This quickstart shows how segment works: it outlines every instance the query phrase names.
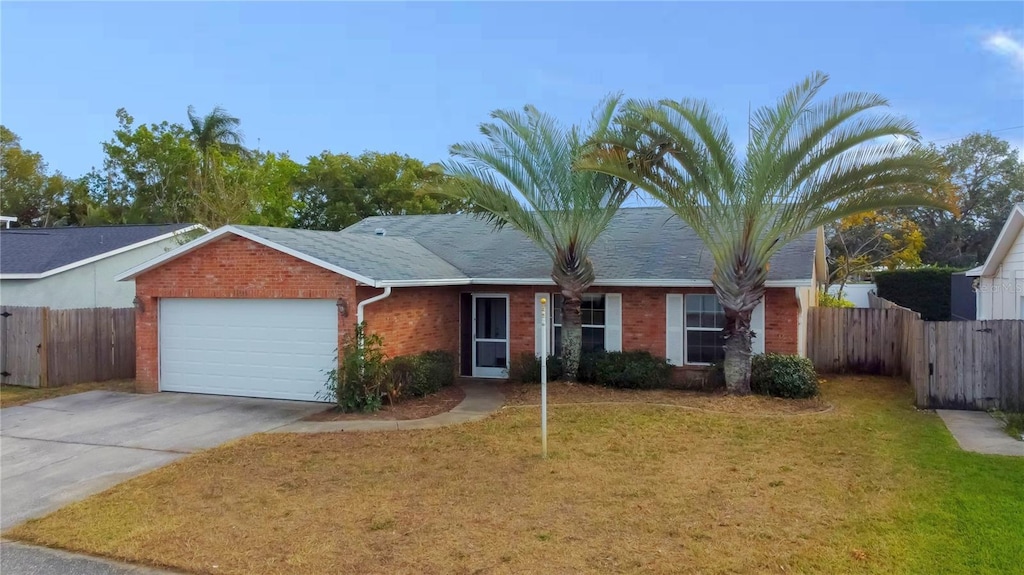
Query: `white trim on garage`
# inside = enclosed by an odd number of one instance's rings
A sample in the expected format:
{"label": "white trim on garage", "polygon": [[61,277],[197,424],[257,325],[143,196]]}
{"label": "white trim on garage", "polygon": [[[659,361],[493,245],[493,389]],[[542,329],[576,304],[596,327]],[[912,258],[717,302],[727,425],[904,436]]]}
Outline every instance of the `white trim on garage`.
{"label": "white trim on garage", "polygon": [[165,391],[308,401],[324,401],[326,372],[334,367],[338,337],[337,300],[315,299],[219,299],[161,298],[159,302],[158,339],[160,370],[159,389]]}

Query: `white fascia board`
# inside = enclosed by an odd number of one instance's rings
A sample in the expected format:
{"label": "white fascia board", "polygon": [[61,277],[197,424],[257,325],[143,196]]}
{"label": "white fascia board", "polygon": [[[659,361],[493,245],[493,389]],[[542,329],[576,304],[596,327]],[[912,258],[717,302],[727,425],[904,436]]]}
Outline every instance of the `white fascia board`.
{"label": "white fascia board", "polygon": [[223,227],[150,260],[128,270],[115,277],[116,282],[132,279],[149,270],[157,267],[229,234],[238,236],[260,244],[320,267],[373,287],[383,287],[378,281],[323,261],[309,255],[276,243],[259,236],[229,225]]}
{"label": "white fascia board", "polygon": [[175,237],[198,229],[207,230],[204,225],[197,224],[148,239],[71,263],[48,271],[36,274],[0,274],[0,279],[42,279],[130,251],[139,248]]}
{"label": "white fascia board", "polygon": [[962,272],[965,276],[972,277],[977,277],[982,275],[983,270],[983,266],[979,266],[963,272]]}
{"label": "white fascia board", "polygon": [[[980,276],[989,277],[995,275],[1003,258],[1018,234],[1024,229],[1024,207],[1020,204],[1015,204],[1010,216],[1007,219],[985,261],[981,268]],[[1013,228],[1013,232],[1009,231]]]}

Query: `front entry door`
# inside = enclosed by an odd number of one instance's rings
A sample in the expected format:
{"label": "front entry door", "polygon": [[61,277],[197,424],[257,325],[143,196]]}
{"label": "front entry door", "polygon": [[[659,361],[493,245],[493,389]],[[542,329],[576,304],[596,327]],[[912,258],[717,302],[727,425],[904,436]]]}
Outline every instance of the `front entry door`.
{"label": "front entry door", "polygon": [[473,377],[498,378],[507,377],[509,349],[509,315],[508,311],[509,299],[507,295],[473,295],[473,309]]}

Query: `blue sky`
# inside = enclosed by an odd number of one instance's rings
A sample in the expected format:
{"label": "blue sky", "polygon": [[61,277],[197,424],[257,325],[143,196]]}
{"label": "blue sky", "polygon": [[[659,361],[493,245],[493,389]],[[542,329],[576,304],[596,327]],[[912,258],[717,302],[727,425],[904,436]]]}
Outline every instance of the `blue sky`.
{"label": "blue sky", "polygon": [[831,91],[859,90],[879,92],[917,123],[925,137],[945,143],[973,131],[995,130],[1019,147],[1024,140],[1024,9],[1017,3],[657,3],[533,3],[361,4],[339,3],[3,3],[0,23],[0,120],[23,138],[23,145],[42,153],[52,168],[76,177],[102,161],[101,144],[116,126],[114,111],[123,106],[140,122],[185,121],[189,103],[205,112],[218,103],[242,119],[247,145],[290,153],[298,160],[326,149],[336,152],[398,151],[432,162],[445,158],[449,144],[477,138],[477,126],[491,110],[530,103],[569,122],[585,119],[600,98],[613,90],[640,97],[705,97],[727,115],[736,135],[743,136],[748,106],[769,103],[814,69],[831,74]]}

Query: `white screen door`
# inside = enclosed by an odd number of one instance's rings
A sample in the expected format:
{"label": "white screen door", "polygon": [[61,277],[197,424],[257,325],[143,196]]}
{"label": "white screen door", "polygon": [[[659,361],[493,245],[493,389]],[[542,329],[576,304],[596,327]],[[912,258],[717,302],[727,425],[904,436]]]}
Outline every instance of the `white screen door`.
{"label": "white screen door", "polygon": [[508,311],[509,299],[507,295],[479,295],[473,294],[473,377],[501,378],[507,377],[509,350],[509,315]]}

